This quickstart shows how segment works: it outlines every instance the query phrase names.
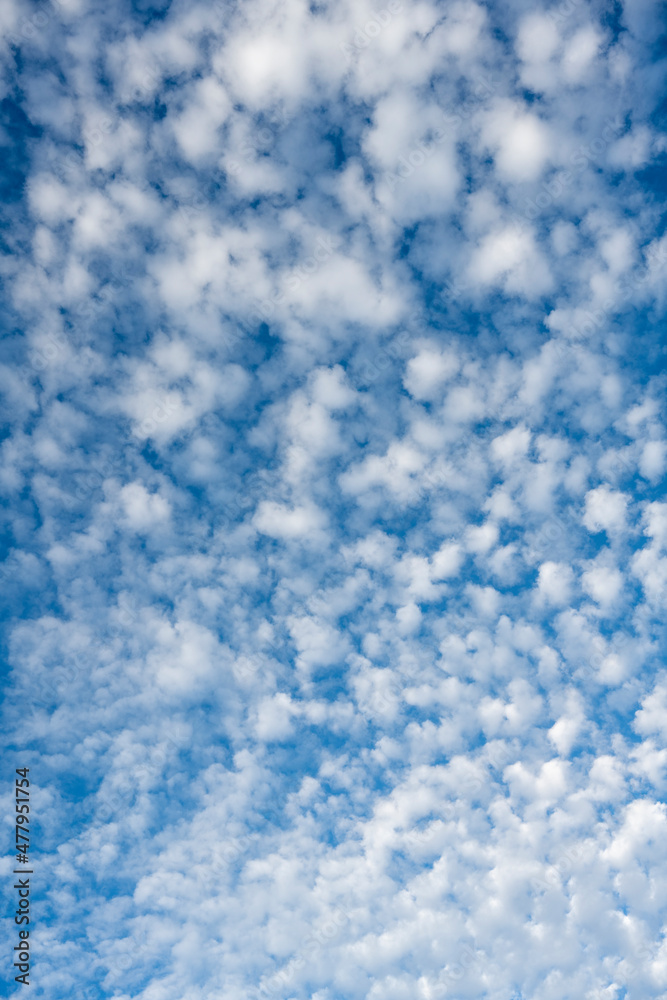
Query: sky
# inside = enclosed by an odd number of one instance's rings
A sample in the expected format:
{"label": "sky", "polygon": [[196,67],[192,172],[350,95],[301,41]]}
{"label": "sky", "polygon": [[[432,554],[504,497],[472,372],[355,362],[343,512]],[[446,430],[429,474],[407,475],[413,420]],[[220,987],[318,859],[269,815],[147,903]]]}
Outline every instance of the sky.
{"label": "sky", "polygon": [[[32,840],[31,997],[86,1000],[667,1000],[667,678],[666,325],[667,6],[657,0],[563,0],[558,3],[325,0],[133,0],[5,0],[0,10],[1,385],[3,885],[12,886],[14,768],[30,767]],[[5,969],[17,936],[10,918],[1,931]],[[6,975],[3,996],[23,996],[24,986]]]}

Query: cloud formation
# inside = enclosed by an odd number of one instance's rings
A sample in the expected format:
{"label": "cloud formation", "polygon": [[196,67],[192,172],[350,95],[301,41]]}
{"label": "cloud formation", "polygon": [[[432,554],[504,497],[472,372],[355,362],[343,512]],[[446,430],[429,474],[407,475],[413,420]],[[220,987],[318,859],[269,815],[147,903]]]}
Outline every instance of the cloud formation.
{"label": "cloud formation", "polygon": [[392,0],[387,4],[145,2],[117,7],[55,0],[31,10],[9,2],[0,15],[4,314],[2,462],[6,760],[31,769],[40,891],[34,906],[34,994],[93,1000],[401,1000],[476,997],[492,1000],[640,1000],[667,997],[665,926],[665,604],[667,572],[663,202],[665,157],[663,11],[643,0],[607,5],[570,0],[552,6]]}

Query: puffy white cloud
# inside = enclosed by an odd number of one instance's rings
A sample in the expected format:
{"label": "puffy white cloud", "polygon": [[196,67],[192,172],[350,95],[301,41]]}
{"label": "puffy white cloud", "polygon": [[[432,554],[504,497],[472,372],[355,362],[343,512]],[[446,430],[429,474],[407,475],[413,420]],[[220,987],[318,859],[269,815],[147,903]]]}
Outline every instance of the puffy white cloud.
{"label": "puffy white cloud", "polygon": [[340,663],[344,657],[347,645],[343,637],[328,623],[306,616],[297,617],[293,616],[288,621],[288,626],[298,653],[297,665],[307,672],[322,667],[326,667]]}
{"label": "puffy white cloud", "polygon": [[644,446],[639,463],[639,467],[642,475],[651,482],[655,482],[663,476],[665,470],[667,455],[667,445],[663,440],[657,441],[649,441]]}
{"label": "puffy white cloud", "polygon": [[263,699],[257,707],[257,719],[255,728],[257,739],[263,742],[267,742],[284,740],[292,734],[293,730],[292,717],[296,709],[289,695],[281,693],[269,698]]}
{"label": "puffy white cloud", "polygon": [[538,593],[541,599],[550,604],[561,607],[570,603],[572,595],[574,576],[572,569],[569,565],[548,561],[540,565],[538,577]]}
{"label": "puffy white cloud", "polygon": [[134,482],[125,486],[120,490],[119,499],[124,516],[129,527],[137,532],[145,532],[169,518],[170,514],[170,506],[167,500],[158,493],[151,493],[140,483]]}
{"label": "puffy white cloud", "polygon": [[591,532],[607,531],[612,533],[622,530],[625,525],[628,500],[627,496],[604,485],[586,492],[583,519],[584,526]]}
{"label": "puffy white cloud", "polygon": [[548,126],[536,115],[517,103],[505,99],[497,100],[482,120],[482,136],[484,141],[494,152],[494,158],[501,176],[512,181],[531,181],[537,179],[547,163],[552,150],[552,142]]}
{"label": "puffy white cloud", "polygon": [[436,581],[447,579],[458,574],[463,560],[463,555],[460,547],[457,543],[451,542],[449,543],[444,543],[431,558],[432,567],[431,572],[431,578]]}
{"label": "puffy white cloud", "polygon": [[396,613],[396,617],[398,624],[399,632],[404,635],[409,634],[415,631],[419,628],[421,622],[422,616],[420,608],[413,601],[398,609]]}
{"label": "puffy white cloud", "polygon": [[491,522],[487,522],[479,526],[469,526],[466,531],[466,544],[469,551],[480,554],[486,553],[497,543],[499,532],[497,525]]}
{"label": "puffy white cloud", "polygon": [[593,566],[582,574],[582,587],[590,596],[602,606],[606,606],[614,603],[620,595],[623,585],[623,575],[616,567],[603,564]]}
{"label": "puffy white cloud", "polygon": [[601,46],[603,39],[602,33],[590,24],[583,27],[568,39],[565,45],[562,60],[562,69],[565,80],[569,83],[580,83],[588,71]]}
{"label": "puffy white cloud", "polygon": [[637,711],[635,719],[635,726],[638,731],[643,734],[659,733],[664,735],[667,730],[667,688],[662,682],[655,686],[654,690],[643,699],[641,708]]}
{"label": "puffy white cloud", "polygon": [[224,669],[226,662],[225,651],[219,648],[211,631],[192,622],[178,622],[173,626],[166,621],[154,621],[153,628],[155,646],[147,658],[147,665],[153,674],[158,688],[181,697],[189,695],[193,691],[200,691],[203,683],[210,680],[214,674],[225,676]]}
{"label": "puffy white cloud", "polygon": [[517,52],[521,60],[525,62],[543,63],[549,60],[559,46],[560,36],[556,22],[545,13],[541,12],[535,12],[524,17],[520,24],[517,39]]}
{"label": "puffy white cloud", "polygon": [[254,519],[257,529],[264,534],[277,538],[297,538],[312,539],[320,534],[322,528],[325,523],[325,516],[313,505],[292,508],[272,501],[261,501]]}
{"label": "puffy white cloud", "polygon": [[548,736],[560,755],[568,757],[585,724],[585,717],[582,710],[581,699],[573,692],[569,692],[565,711],[548,731]]}
{"label": "puffy white cloud", "polygon": [[416,400],[433,399],[439,392],[443,384],[457,372],[459,365],[455,355],[442,352],[434,346],[424,348],[408,362],[404,379],[404,386]]}
{"label": "puffy white cloud", "polygon": [[185,98],[183,110],[173,121],[173,128],[176,139],[185,157],[189,160],[196,162],[205,156],[215,154],[220,145],[217,130],[225,121],[231,110],[231,102],[224,88],[210,76],[195,84],[189,99]]}
{"label": "puffy white cloud", "polygon": [[654,501],[648,504],[644,512],[644,518],[645,524],[644,533],[652,539],[652,543],[660,550],[667,548],[667,503]]}
{"label": "puffy white cloud", "polygon": [[511,294],[521,294],[529,298],[542,295],[552,287],[552,280],[547,264],[540,252],[530,232],[514,225],[496,229],[485,236],[472,254],[467,271],[468,280],[472,284],[501,287]]}
{"label": "puffy white cloud", "polygon": [[507,466],[511,467],[527,454],[531,439],[530,431],[524,427],[516,427],[493,440],[491,444],[491,453],[493,458]]}

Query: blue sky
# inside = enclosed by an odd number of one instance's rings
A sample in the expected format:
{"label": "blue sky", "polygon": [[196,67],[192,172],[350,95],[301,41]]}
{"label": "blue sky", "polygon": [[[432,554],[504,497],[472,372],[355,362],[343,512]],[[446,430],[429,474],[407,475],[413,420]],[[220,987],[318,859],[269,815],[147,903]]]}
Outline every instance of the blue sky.
{"label": "blue sky", "polygon": [[[666,21],[664,6],[647,0],[546,5],[392,0],[392,4],[271,2],[107,5],[70,0],[38,6],[10,1],[0,13],[2,257],[2,621],[5,842],[11,842],[13,768],[31,767],[35,854],[32,996],[89,1000],[667,1000],[665,766],[667,762],[665,324]],[[16,943],[7,921],[3,954]],[[7,881],[15,858],[1,859]]]}

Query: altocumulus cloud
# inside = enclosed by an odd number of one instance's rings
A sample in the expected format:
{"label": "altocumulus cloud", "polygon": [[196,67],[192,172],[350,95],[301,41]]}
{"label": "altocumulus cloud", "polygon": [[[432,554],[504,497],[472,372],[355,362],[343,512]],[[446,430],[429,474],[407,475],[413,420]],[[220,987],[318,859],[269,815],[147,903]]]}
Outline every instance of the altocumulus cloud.
{"label": "altocumulus cloud", "polygon": [[[68,0],[28,7],[12,0],[0,14],[3,227],[2,453],[5,844],[12,842],[14,767],[30,766],[36,886],[30,915],[33,996],[128,1000],[441,1000],[641,1000],[667,997],[667,792],[665,313],[665,9],[646,0],[482,3],[470,0],[370,3],[86,3]],[[4,962],[16,942],[13,923],[3,933]]]}

